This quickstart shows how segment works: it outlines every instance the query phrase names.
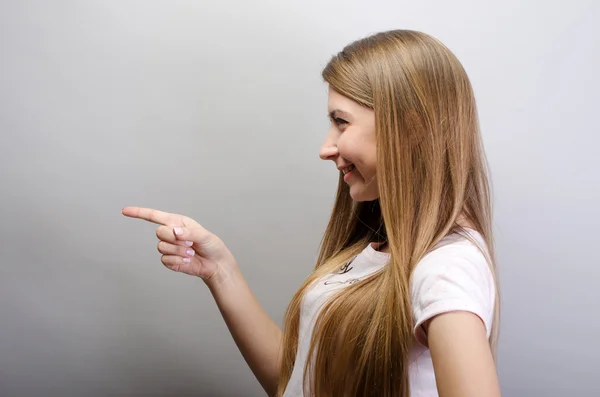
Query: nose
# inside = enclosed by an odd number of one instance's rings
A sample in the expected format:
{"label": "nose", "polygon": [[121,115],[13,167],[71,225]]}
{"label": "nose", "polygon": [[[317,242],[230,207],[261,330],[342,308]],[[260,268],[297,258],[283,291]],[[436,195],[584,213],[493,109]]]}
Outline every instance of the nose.
{"label": "nose", "polygon": [[337,144],[334,140],[332,134],[329,134],[325,141],[321,147],[319,153],[320,158],[323,160],[334,160],[339,153],[338,151]]}

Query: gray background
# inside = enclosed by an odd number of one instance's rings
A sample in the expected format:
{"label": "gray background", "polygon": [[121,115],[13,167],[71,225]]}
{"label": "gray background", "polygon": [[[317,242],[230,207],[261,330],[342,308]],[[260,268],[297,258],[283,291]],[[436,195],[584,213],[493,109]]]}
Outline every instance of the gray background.
{"label": "gray background", "polygon": [[503,297],[499,372],[504,396],[596,396],[600,325],[596,312],[600,300],[598,234],[600,187],[598,107],[600,103],[600,32],[596,23],[600,7],[591,1],[401,1],[15,1],[0,2],[0,254],[0,396],[258,396],[264,394],[236,348],[202,280],[167,271],[159,262],[153,225],[121,217],[120,210],[125,205],[148,206],[189,215],[223,238],[237,257],[252,289],[269,314],[279,323],[289,299],[312,268],[333,199],[337,178],[333,165],[318,159],[318,149],[327,132],[326,90],[319,73],[331,55],[352,40],[383,29],[406,28],[426,31],[446,43],[464,64],[475,88],[495,190],[495,223]]}

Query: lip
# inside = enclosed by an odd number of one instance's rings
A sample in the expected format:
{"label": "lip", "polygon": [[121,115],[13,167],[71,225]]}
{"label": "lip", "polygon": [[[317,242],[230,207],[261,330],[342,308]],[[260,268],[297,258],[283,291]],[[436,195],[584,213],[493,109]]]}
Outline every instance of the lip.
{"label": "lip", "polygon": [[356,166],[352,163],[339,167],[337,168],[340,169],[340,173],[344,169],[351,166],[352,168],[350,171],[346,172],[343,176],[343,180],[346,182],[350,179],[356,169]]}
{"label": "lip", "polygon": [[346,164],[342,164],[338,166],[337,167],[338,170],[341,171],[346,168],[351,167],[349,166],[353,166],[355,167],[354,163],[344,163]]}
{"label": "lip", "polygon": [[[349,180],[356,169],[356,165],[353,163],[343,163],[345,164],[341,164],[336,167],[343,175],[343,180],[346,182]],[[344,174],[343,174],[343,170],[352,166],[352,170]]]}
{"label": "lip", "polygon": [[347,172],[343,177],[344,182],[348,182],[348,181],[353,174],[354,172],[354,170]]}

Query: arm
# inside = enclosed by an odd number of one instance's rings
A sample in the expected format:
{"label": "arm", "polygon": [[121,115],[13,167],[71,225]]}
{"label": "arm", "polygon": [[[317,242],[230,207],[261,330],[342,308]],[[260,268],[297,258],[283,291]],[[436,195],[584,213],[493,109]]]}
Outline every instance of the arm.
{"label": "arm", "polygon": [[208,285],[236,344],[245,360],[267,394],[270,396],[275,394],[280,367],[280,359],[279,352],[282,336],[281,330],[271,319],[262,308],[239,271],[235,271],[230,274],[220,274],[216,280]]}
{"label": "arm", "polygon": [[124,216],[141,219],[160,225],[155,232],[159,239],[158,250],[162,255],[161,262],[171,270],[199,277],[203,280],[209,288],[236,343],[245,360],[264,389],[270,395],[275,394],[280,367],[279,352],[282,334],[277,325],[269,318],[253,295],[243,277],[232,254],[222,241],[191,218],[182,215],[169,213],[149,208],[127,207],[122,210]]}
{"label": "arm", "polygon": [[485,326],[479,317],[473,313],[462,311],[457,311],[437,315],[424,324],[433,363],[439,397],[500,397],[501,394],[492,353],[486,335]]}

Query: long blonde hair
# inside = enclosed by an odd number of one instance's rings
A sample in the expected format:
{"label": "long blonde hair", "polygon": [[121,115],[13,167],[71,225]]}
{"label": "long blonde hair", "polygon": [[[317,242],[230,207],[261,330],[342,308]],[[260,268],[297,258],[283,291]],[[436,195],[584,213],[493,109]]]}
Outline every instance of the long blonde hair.
{"label": "long blonde hair", "polygon": [[[340,176],[337,195],[330,220],[325,232],[315,269],[292,299],[285,316],[281,371],[276,396],[282,395],[290,378],[297,352],[301,300],[308,288],[321,277],[336,270],[373,240],[386,236],[390,251],[390,259],[387,266],[362,281],[344,288],[325,304],[317,320],[305,369],[305,380],[311,386],[306,395],[319,397],[350,396],[409,397],[408,356],[414,340],[409,281],[414,266],[444,237],[455,232],[468,236],[457,220],[462,216],[482,235],[486,245],[484,250],[492,271],[495,275],[491,223],[491,205],[486,162],[481,140],[474,94],[465,70],[451,51],[435,38],[420,32],[405,30],[395,30],[375,34],[350,44],[332,58],[321,74],[331,88],[364,106],[374,110],[377,147],[376,175],[380,197],[373,202],[352,202],[349,189]],[[497,332],[493,331],[490,343],[494,352]],[[496,303],[494,330],[498,327],[498,307]]]}

